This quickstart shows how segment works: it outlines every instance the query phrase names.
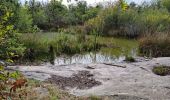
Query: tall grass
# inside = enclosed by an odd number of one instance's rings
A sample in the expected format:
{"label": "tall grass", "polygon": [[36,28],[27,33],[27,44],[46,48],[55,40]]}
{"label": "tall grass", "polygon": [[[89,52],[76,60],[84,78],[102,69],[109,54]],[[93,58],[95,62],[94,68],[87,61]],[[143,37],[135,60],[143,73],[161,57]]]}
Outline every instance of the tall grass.
{"label": "tall grass", "polygon": [[170,56],[170,34],[166,33],[167,34],[163,33],[157,33],[153,34],[149,34],[142,37],[139,41],[139,49],[141,54],[146,56],[155,57],[159,57],[164,56],[162,57]]}
{"label": "tall grass", "polygon": [[[50,46],[55,50],[53,50],[57,56],[64,54],[71,55],[73,54],[86,52],[95,50],[100,48],[100,44],[96,43],[94,38],[86,38],[85,36],[73,35],[61,33],[37,33],[35,34],[23,34],[20,40],[26,46],[28,50],[26,50],[26,54],[30,55],[29,49],[31,48],[33,51],[33,56],[39,59],[44,58],[48,59],[49,55],[51,55],[50,52]],[[84,39],[81,39],[82,38]]]}

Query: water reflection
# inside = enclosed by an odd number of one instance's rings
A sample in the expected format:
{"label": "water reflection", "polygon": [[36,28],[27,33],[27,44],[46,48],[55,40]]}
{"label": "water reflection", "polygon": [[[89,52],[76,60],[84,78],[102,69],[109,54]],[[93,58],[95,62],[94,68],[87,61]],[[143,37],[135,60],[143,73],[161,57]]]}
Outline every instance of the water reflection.
{"label": "water reflection", "polygon": [[118,57],[114,56],[103,55],[102,53],[95,53],[97,54],[93,53],[86,53],[88,54],[80,55],[75,55],[71,57],[67,57],[65,56],[56,58],[55,61],[55,65],[63,65],[72,64],[79,63],[83,64],[98,63],[103,63],[105,62],[110,63],[121,62],[125,59],[125,55],[124,57],[123,55]]}
{"label": "water reflection", "polygon": [[108,42],[113,44],[111,45],[114,45],[113,49],[112,46],[105,47],[101,48],[102,49],[98,52],[96,52],[98,53],[94,52],[83,54],[81,54],[77,55],[79,54],[70,57],[66,56],[57,57],[55,60],[55,65],[65,65],[79,63],[83,64],[96,63],[116,63],[123,62],[128,54],[128,56],[130,56],[134,57],[137,56],[138,50],[138,44],[136,40],[121,39],[113,38],[107,38],[109,39],[104,39],[103,42],[107,40],[112,39],[112,42]]}

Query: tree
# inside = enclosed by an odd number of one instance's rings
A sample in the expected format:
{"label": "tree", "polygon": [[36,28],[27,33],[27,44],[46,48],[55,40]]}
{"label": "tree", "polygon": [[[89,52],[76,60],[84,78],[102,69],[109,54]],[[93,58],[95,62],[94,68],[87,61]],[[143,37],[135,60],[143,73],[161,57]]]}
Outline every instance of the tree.
{"label": "tree", "polygon": [[33,22],[33,25],[37,25],[39,28],[44,29],[45,28],[45,24],[47,24],[47,17],[45,13],[45,10],[46,6],[41,2],[33,0],[30,0],[28,6],[26,3],[26,5],[28,8],[29,12],[27,13],[31,14]]}
{"label": "tree", "polygon": [[33,23],[33,20],[31,14],[29,14],[27,6],[22,6],[20,10],[19,11],[19,16],[17,25],[16,25],[19,32],[25,32],[23,33],[31,32],[33,27],[32,28]]}
{"label": "tree", "polygon": [[78,1],[76,5],[73,4],[69,5],[69,13],[73,14],[71,15],[74,16],[75,19],[74,19],[76,22],[76,24],[83,24],[84,22],[83,17],[84,13],[85,15],[88,7],[87,6],[87,2],[85,1]]}
{"label": "tree", "polygon": [[51,0],[50,3],[49,2],[46,6],[46,11],[45,11],[48,21],[49,28],[53,28],[53,30],[57,30],[61,27],[64,27],[66,23],[65,20],[65,15],[66,15],[68,11],[66,6],[61,3],[63,2],[56,0]]}

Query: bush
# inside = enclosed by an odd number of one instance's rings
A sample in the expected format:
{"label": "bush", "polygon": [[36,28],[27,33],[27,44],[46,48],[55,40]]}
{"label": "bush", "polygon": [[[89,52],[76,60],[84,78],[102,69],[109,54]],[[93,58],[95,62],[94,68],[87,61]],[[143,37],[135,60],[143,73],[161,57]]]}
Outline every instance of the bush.
{"label": "bush", "polygon": [[[22,55],[22,54],[24,50],[23,46],[18,41],[18,34],[14,31],[13,26],[10,22],[9,20],[12,16],[13,15],[9,9],[2,3],[0,3],[0,10],[1,14],[0,19],[0,59],[1,59],[5,60],[9,62],[13,62],[14,61],[10,59],[15,59]],[[21,86],[24,86],[27,80],[23,78],[21,74],[18,72],[14,72],[5,70],[4,65],[6,66],[6,64],[2,62],[2,64],[0,64],[0,99],[12,99],[12,96],[15,95],[20,95],[17,91],[16,93],[16,89],[21,88]]]}
{"label": "bush", "polygon": [[1,16],[0,17],[0,59],[5,59],[3,60],[10,59],[14,59],[18,58],[22,56],[25,49],[21,43],[19,42],[20,34],[15,31],[13,27],[14,27],[9,20],[11,19],[9,18],[12,18],[13,13],[10,12],[12,11],[8,9],[4,6],[6,5],[1,4],[0,7],[0,12],[3,12]]}
{"label": "bush", "polygon": [[162,33],[158,33],[156,34],[156,33],[154,34],[146,35],[142,37],[139,41],[139,50],[141,54],[145,56],[158,57],[163,57],[170,56],[170,34],[166,33],[168,34]]}

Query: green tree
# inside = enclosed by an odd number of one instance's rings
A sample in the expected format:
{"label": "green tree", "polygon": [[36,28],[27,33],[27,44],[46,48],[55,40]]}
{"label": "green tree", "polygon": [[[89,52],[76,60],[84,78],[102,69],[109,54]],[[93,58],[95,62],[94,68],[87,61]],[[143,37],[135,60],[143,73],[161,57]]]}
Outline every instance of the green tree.
{"label": "green tree", "polygon": [[49,2],[46,6],[46,13],[45,11],[47,17],[49,28],[52,28],[52,30],[57,30],[61,27],[64,27],[66,24],[65,17],[66,19],[65,15],[66,15],[68,11],[66,6],[62,4],[62,1],[55,0],[51,0],[50,3]]}
{"label": "green tree", "polygon": [[19,16],[17,25],[16,25],[19,32],[25,32],[23,33],[32,32],[32,27],[33,29],[32,24],[33,26],[33,22],[32,19],[33,21],[31,14],[30,15],[27,7],[28,6],[22,6],[20,10],[19,11]]}
{"label": "green tree", "polygon": [[44,24],[47,24],[47,17],[45,11],[46,5],[41,2],[33,0],[30,0],[28,5],[27,2],[25,5],[29,6],[28,7],[29,13],[31,14],[33,22],[33,25],[37,25],[39,28],[44,29],[46,25]]}
{"label": "green tree", "polygon": [[75,6],[74,4],[69,5],[69,13],[76,19],[72,19],[75,21],[75,24],[83,24],[84,23],[83,16],[85,13],[86,15],[87,7],[88,9],[86,1],[78,1]]}

